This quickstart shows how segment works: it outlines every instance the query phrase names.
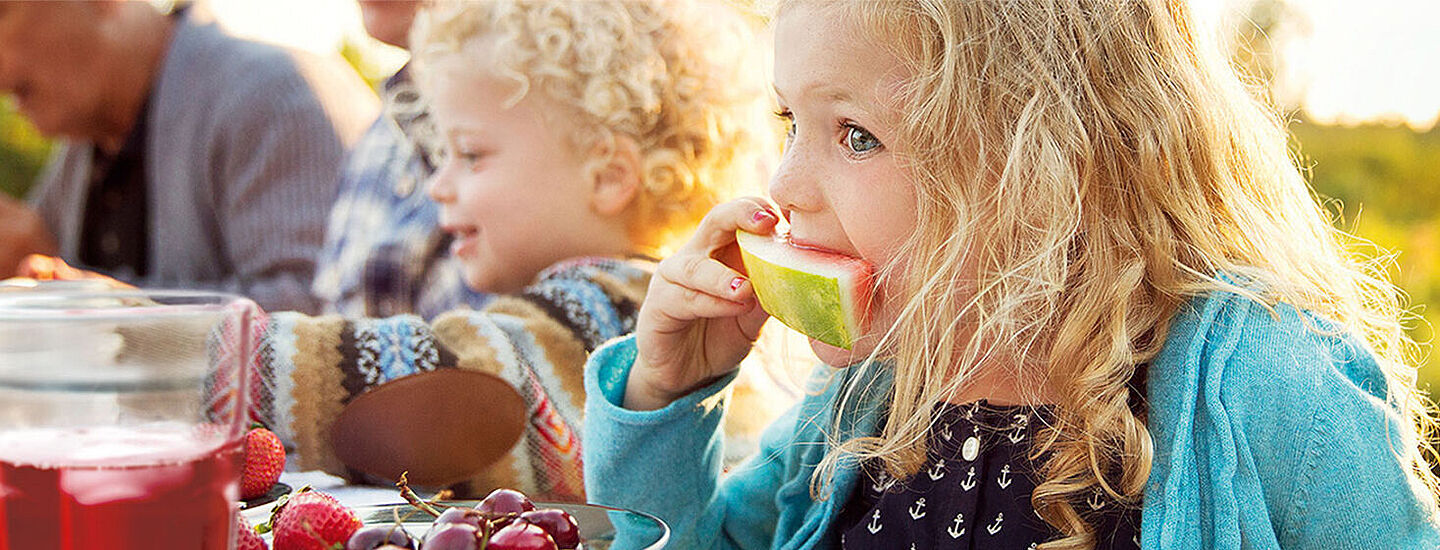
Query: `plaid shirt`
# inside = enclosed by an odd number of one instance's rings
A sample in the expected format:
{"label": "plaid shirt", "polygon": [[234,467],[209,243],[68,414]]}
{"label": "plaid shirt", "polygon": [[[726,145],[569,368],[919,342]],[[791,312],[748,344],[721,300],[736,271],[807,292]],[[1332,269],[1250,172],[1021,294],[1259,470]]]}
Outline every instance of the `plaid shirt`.
{"label": "plaid shirt", "polygon": [[405,67],[383,84],[384,114],[374,123],[349,154],[343,170],[337,199],[332,209],[312,291],[322,301],[324,311],[348,316],[379,317],[416,313],[427,320],[453,308],[480,308],[489,297],[466,287],[454,259],[448,255],[449,236],[439,230],[437,205],[426,196],[425,181],[435,171],[427,145],[435,143],[435,129]]}

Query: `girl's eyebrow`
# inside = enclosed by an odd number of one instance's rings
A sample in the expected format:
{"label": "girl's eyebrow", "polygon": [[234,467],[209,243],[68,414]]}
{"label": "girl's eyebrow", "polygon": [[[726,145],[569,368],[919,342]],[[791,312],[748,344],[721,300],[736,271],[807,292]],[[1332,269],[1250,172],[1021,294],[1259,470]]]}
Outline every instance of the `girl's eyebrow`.
{"label": "girl's eyebrow", "polygon": [[[846,103],[859,106],[859,104],[848,90],[835,86],[817,82],[808,85],[802,88],[800,93],[801,97],[810,96],[818,96],[819,99],[833,103]],[[780,92],[779,87],[772,84],[772,88],[777,97],[781,100],[785,100],[784,94]]]}
{"label": "girl's eyebrow", "polygon": [[816,95],[825,100],[836,103],[855,103],[854,99],[848,90],[828,85],[816,85],[803,90],[802,94]]}

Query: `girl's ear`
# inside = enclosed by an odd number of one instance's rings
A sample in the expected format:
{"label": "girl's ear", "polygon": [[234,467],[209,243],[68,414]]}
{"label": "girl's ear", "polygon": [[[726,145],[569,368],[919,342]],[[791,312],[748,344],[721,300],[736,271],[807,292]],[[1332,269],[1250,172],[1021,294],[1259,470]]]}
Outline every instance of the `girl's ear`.
{"label": "girl's ear", "polygon": [[626,210],[634,200],[641,188],[641,161],[638,146],[633,139],[625,136],[616,136],[597,145],[592,151],[592,163],[590,167],[591,195],[591,206],[594,211],[605,216],[616,215]]}

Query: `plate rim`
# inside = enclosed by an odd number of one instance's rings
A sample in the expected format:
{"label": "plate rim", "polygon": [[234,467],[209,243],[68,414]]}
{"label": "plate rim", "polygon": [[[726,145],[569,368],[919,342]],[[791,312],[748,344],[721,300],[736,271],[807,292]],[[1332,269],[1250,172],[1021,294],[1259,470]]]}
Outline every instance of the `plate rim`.
{"label": "plate rim", "polygon": [[[283,496],[293,493],[295,490],[292,486],[281,481],[277,481],[265,495],[251,499],[242,499],[238,501],[241,512],[258,508],[277,502]],[[277,489],[279,494],[270,495],[273,493],[277,493]]]}

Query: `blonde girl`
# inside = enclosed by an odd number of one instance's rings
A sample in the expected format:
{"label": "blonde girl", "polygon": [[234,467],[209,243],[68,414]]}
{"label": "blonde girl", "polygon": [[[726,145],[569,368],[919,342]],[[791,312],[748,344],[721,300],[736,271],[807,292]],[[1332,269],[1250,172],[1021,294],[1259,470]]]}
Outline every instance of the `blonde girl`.
{"label": "blonde girl", "polygon": [[[791,133],[767,200],[739,200],[713,209],[686,247],[660,264],[634,336],[596,351],[588,367],[586,476],[592,500],[653,512],[670,521],[683,548],[1435,548],[1440,542],[1425,436],[1432,424],[1415,389],[1415,347],[1402,331],[1399,295],[1383,276],[1348,251],[1349,237],[1333,228],[1290,158],[1281,119],[1249,96],[1221,56],[1190,25],[1187,5],[1176,0],[797,2],[780,5],[775,23],[775,90]],[[735,229],[767,234],[783,224],[794,242],[868,260],[880,267],[869,338],[851,352],[813,343],[822,360],[806,399],[767,432],[761,452],[725,477],[717,475],[714,427],[724,409],[724,389],[764,317],[733,254]]]}

